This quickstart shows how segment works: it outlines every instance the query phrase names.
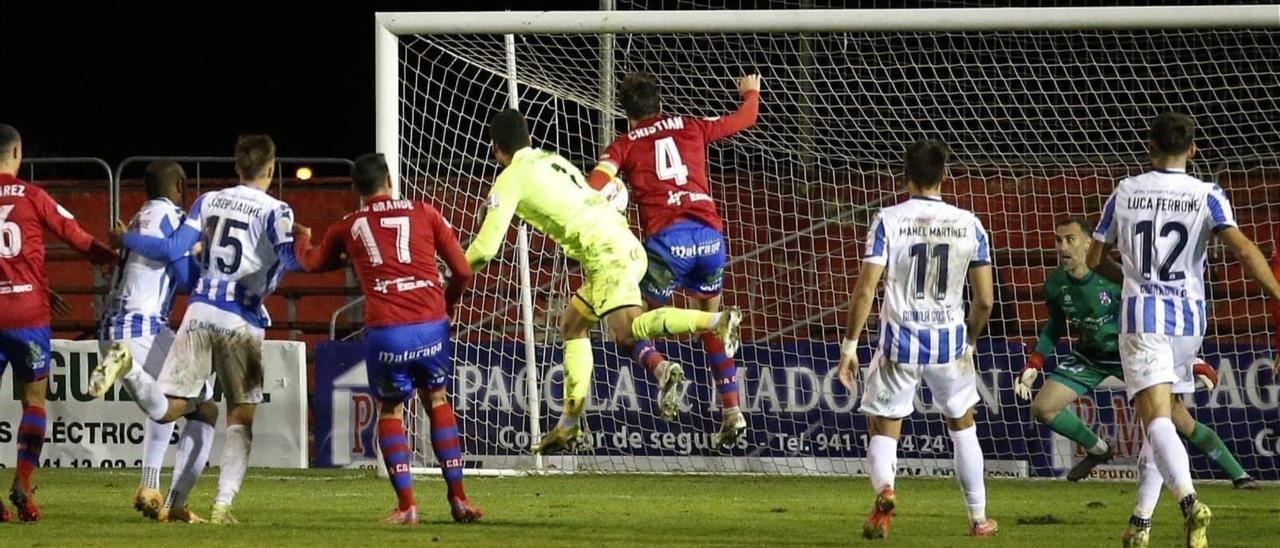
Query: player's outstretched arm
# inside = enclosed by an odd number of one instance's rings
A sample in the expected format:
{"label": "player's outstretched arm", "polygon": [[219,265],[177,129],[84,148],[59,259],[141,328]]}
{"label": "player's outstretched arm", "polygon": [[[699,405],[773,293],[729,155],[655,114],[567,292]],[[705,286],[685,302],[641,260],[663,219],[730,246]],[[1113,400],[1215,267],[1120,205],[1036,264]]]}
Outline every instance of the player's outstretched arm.
{"label": "player's outstretched arm", "polygon": [[526,182],[519,179],[519,175],[505,172],[495,182],[486,204],[487,212],[481,228],[465,252],[467,262],[473,272],[479,272],[496,255],[505,239],[507,230],[514,216],[521,197],[520,188]]}
{"label": "player's outstretched arm", "polygon": [[994,306],[994,289],[992,268],[989,264],[971,267],[968,272],[971,298],[969,314],[966,321],[968,334],[968,345],[976,348],[978,338],[985,330]]}
{"label": "player's outstretched arm", "polygon": [[191,251],[201,236],[201,226],[200,214],[204,196],[200,196],[193,204],[190,212],[183,224],[164,237],[147,236],[134,232],[128,232],[125,225],[120,221],[112,232],[113,241],[120,241],[122,246],[147,258],[166,263],[173,263]]}
{"label": "player's outstretched arm", "polygon": [[1229,249],[1235,254],[1250,277],[1261,286],[1267,297],[1275,302],[1280,302],[1280,284],[1265,257],[1253,242],[1241,231],[1237,227],[1231,226],[1218,231],[1218,236]]}
{"label": "player's outstretched arm", "polygon": [[876,289],[883,275],[886,266],[871,262],[864,262],[849,302],[849,309],[846,333],[841,348],[838,376],[842,383],[851,393],[855,392],[856,370],[858,366],[856,355],[857,343],[866,324],[875,298]]}
{"label": "player's outstretched arm", "polygon": [[58,238],[83,255],[91,262],[95,264],[106,264],[115,262],[119,260],[119,256],[106,245],[100,242],[82,228],[70,213],[55,202],[48,194],[41,191],[32,193],[32,202],[42,221],[42,224]]}
{"label": "player's outstretched arm", "polygon": [[341,224],[336,224],[331,226],[326,230],[320,247],[312,246],[308,231],[300,234],[295,232],[294,251],[297,260],[304,271],[310,273],[321,273],[335,270],[343,266],[344,240],[344,230]]}
{"label": "player's outstretched arm", "polygon": [[753,126],[757,121],[759,109],[759,98],[761,86],[761,77],[756,74],[742,76],[738,81],[738,89],[744,101],[735,112],[709,121],[706,127],[706,137],[708,142],[723,139]]}

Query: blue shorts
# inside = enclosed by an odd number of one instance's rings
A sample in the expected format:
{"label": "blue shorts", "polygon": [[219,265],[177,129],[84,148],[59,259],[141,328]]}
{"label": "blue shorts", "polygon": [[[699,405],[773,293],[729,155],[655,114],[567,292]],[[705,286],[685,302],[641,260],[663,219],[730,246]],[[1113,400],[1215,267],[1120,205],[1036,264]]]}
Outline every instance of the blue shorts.
{"label": "blue shorts", "polygon": [[716,230],[697,222],[683,221],[671,225],[644,241],[648,257],[648,268],[641,285],[645,298],[657,304],[664,304],[669,301],[677,287],[682,287],[691,292],[694,297],[706,299],[720,295],[723,285],[723,272],[726,260],[726,246],[723,236]]}
{"label": "blue shorts", "polygon": [[447,320],[414,324],[376,327],[366,329],[366,369],[370,388],[379,399],[388,402],[405,402],[413,395],[415,389],[437,390],[447,386],[451,370],[449,325]]}
{"label": "blue shorts", "polygon": [[50,372],[51,340],[50,326],[0,330],[0,376],[4,373],[9,362],[14,365],[15,375],[26,382],[32,382],[42,380],[48,377]]}

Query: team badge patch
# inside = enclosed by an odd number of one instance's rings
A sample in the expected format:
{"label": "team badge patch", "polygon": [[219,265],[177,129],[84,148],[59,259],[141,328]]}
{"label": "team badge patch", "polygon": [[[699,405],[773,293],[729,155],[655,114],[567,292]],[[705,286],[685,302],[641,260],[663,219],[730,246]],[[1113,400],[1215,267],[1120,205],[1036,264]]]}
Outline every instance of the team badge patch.
{"label": "team badge patch", "polygon": [[1103,291],[1099,293],[1099,300],[1102,305],[1110,305],[1112,302],[1112,296],[1107,291]]}

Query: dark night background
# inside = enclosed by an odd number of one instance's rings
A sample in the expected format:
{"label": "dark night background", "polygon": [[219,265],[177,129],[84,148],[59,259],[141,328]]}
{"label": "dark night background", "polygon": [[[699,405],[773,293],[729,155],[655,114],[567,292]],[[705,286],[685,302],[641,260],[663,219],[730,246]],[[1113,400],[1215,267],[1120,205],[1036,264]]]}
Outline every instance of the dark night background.
{"label": "dark night background", "polygon": [[[293,1],[145,2],[103,1],[89,3],[30,0],[0,0],[0,53],[6,65],[0,77],[0,121],[14,125],[23,133],[27,156],[99,156],[112,163],[131,155],[227,155],[237,133],[265,132],[275,136],[283,155],[353,157],[373,148],[373,14],[377,11],[596,9],[599,0],[524,1],[472,0],[449,2],[376,0],[325,3]],[[858,7],[946,7],[1012,4],[986,1],[893,2],[874,0],[839,2],[816,0],[816,4]],[[617,0],[620,7],[643,5],[688,6],[689,0]],[[700,4],[720,7],[766,5],[768,0],[700,0]],[[1019,4],[1069,6],[1109,4],[1079,0],[1042,1]],[[785,5],[798,5],[802,0],[777,0]],[[1137,0],[1127,4],[1160,3]]]}
{"label": "dark night background", "polygon": [[27,0],[0,0],[0,54],[6,61],[0,76],[0,122],[12,124],[23,133],[26,156],[99,156],[112,163],[131,155],[227,155],[239,133],[264,132],[274,136],[283,155],[353,157],[373,149],[373,18],[376,11],[483,9],[594,9],[597,1],[525,2],[470,0],[465,2],[353,1],[332,3],[259,1],[179,2],[151,3],[111,1],[85,3]]}

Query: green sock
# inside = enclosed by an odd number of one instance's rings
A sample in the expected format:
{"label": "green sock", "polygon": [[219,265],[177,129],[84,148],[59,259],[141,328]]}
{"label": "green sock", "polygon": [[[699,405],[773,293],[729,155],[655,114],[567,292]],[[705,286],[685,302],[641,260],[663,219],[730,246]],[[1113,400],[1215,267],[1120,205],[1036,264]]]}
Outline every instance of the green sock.
{"label": "green sock", "polygon": [[716,315],[711,313],[694,310],[672,308],[666,307],[649,311],[636,318],[631,325],[632,335],[639,340],[648,340],[686,334],[698,333],[710,330],[712,326],[712,320]]}
{"label": "green sock", "polygon": [[1247,476],[1247,474],[1225,445],[1221,438],[1211,429],[1201,423],[1197,422],[1193,431],[1187,439],[1201,450],[1207,456],[1216,463],[1218,467],[1234,480]]}
{"label": "green sock", "polygon": [[1064,409],[1057,414],[1049,424],[1050,428],[1055,432],[1073,441],[1087,450],[1095,448],[1099,442],[1099,437],[1070,410]]}

